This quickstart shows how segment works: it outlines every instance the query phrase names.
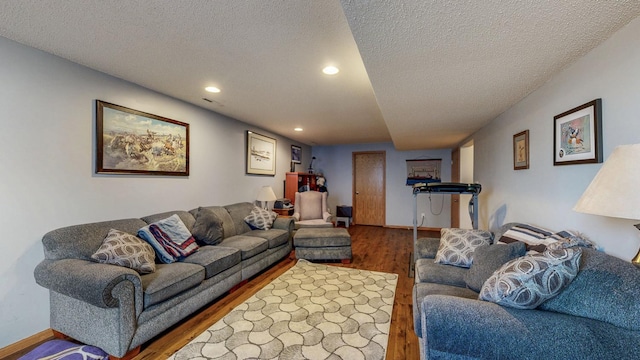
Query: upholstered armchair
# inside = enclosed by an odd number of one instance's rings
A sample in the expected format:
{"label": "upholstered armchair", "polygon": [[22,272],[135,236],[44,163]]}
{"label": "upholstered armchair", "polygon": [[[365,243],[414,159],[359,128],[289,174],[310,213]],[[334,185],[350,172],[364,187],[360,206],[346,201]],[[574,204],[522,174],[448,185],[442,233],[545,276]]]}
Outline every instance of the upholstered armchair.
{"label": "upholstered armchair", "polygon": [[295,221],[295,228],[298,229],[304,227],[334,227],[332,222],[333,218],[328,209],[326,192],[308,191],[304,192],[295,192],[295,199],[293,217]]}

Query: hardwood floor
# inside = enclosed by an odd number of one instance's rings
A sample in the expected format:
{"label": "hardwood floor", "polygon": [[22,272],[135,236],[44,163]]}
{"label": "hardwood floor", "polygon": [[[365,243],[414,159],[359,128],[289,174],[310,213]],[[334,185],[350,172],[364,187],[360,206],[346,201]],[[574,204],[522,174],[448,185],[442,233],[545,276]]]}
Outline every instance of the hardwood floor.
{"label": "hardwood floor", "polygon": [[[373,226],[360,226],[354,225],[348,229],[352,239],[353,260],[349,265],[335,262],[329,264],[339,266],[394,273],[398,274],[398,279],[386,360],[419,359],[418,340],[413,330],[412,297],[413,278],[408,277],[410,254],[412,250],[412,230],[384,228]],[[255,293],[294,265],[296,260],[292,258],[286,258],[282,261],[253,278],[237,290],[220,298],[194,315],[174,326],[142,346],[141,352],[132,359],[138,360],[146,359],[165,359],[201,333]],[[439,236],[439,232],[431,231],[420,231],[419,236]]]}
{"label": "hardwood floor", "polygon": [[[386,360],[419,359],[418,340],[413,330],[412,299],[413,278],[408,278],[409,259],[412,248],[412,231],[405,229],[392,229],[379,227],[354,225],[348,229],[352,238],[353,261],[349,264],[328,263],[332,265],[394,273],[399,275],[396,292]],[[144,346],[135,360],[150,359],[165,359],[186,344],[256,292],[295,264],[295,260],[287,258],[254,278],[238,290],[218,300],[192,317],[169,330]],[[439,236],[438,232],[420,232],[419,236]]]}

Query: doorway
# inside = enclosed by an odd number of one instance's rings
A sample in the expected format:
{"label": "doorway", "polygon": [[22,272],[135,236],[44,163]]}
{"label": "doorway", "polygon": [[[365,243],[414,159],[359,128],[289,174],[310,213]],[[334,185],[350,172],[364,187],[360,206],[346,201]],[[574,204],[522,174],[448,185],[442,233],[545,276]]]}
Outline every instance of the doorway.
{"label": "doorway", "polygon": [[361,225],[367,225],[384,226],[386,219],[386,195],[385,191],[386,185],[386,151],[371,151],[369,152],[356,152],[352,153],[353,161],[353,223]]}

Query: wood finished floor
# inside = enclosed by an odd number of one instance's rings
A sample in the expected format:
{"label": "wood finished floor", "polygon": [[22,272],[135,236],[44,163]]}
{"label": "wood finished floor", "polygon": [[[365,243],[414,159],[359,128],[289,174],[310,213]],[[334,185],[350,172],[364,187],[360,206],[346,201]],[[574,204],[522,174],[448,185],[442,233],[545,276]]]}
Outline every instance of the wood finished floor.
{"label": "wood finished floor", "polygon": [[[407,229],[392,229],[379,227],[354,225],[348,229],[352,238],[353,259],[351,264],[327,263],[331,265],[394,273],[399,275],[395,298],[386,360],[419,359],[418,341],[413,329],[412,306],[412,295],[413,278],[408,278],[409,257],[412,250],[412,231]],[[168,330],[143,346],[142,350],[134,360],[165,359],[186,344],[256,292],[290,268],[295,264],[295,260],[287,258],[253,278],[240,289],[219,299],[193,316]],[[420,232],[419,236],[439,236],[434,232]]]}

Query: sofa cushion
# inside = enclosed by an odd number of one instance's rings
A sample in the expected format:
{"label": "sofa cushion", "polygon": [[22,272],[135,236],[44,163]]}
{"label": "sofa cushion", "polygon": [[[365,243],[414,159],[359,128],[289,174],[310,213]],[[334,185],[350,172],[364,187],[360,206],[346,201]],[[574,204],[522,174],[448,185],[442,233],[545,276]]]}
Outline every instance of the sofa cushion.
{"label": "sofa cushion", "polygon": [[477,248],[474,253],[473,263],[469,270],[465,275],[464,279],[468,288],[476,292],[480,292],[482,286],[489,277],[505,263],[514,259],[525,255],[526,251],[525,244],[521,242],[516,242],[509,244],[484,245]]}
{"label": "sofa cushion", "polygon": [[603,321],[626,329],[640,331],[640,286],[638,286],[639,270],[629,262],[593,249],[582,249],[580,271],[568,287],[557,296],[541,304],[539,309],[563,313]]}
{"label": "sofa cushion", "polygon": [[539,253],[543,253],[547,245],[559,240],[553,237],[553,232],[549,230],[536,226],[528,224],[517,224],[506,230],[498,240],[498,242],[506,244],[511,242],[520,241],[526,244],[527,250]]}
{"label": "sofa cushion", "polygon": [[248,236],[253,236],[265,239],[268,241],[268,248],[270,249],[278,247],[287,243],[289,239],[290,235],[289,231],[280,229],[273,229],[273,228],[267,231],[265,230],[253,230],[243,235]]}
{"label": "sofa cushion", "polygon": [[420,311],[420,305],[427,295],[445,295],[465,298],[470,299],[477,299],[478,294],[470,289],[454,286],[432,283],[421,283],[419,284],[415,284],[412,295],[413,299],[412,303],[413,307],[414,327],[417,336],[422,338],[422,329]]}
{"label": "sofa cushion", "polygon": [[224,238],[224,229],[222,220],[218,217],[214,211],[207,208],[201,207],[196,210],[194,215],[195,219],[195,222],[191,231],[194,237],[199,243],[209,245],[218,245]]}
{"label": "sofa cushion", "polygon": [[177,215],[189,231],[191,230],[195,222],[195,218],[193,214],[189,212],[181,210],[175,210],[173,211],[169,211],[150,215],[140,218],[148,224],[149,224],[165,219],[173,215]]}
{"label": "sofa cushion", "polygon": [[198,246],[193,237],[180,218],[177,214],[170,215],[170,217],[156,221],[138,230],[138,235],[150,244],[154,249],[160,260],[165,263],[171,263],[186,257],[198,250]]}
{"label": "sofa cushion", "polygon": [[240,263],[241,261],[241,255],[240,250],[234,248],[219,246],[204,246],[199,249],[199,251],[183,260],[186,263],[198,264],[205,268],[205,279],[211,278],[219,273],[228,269]]}
{"label": "sofa cushion", "polygon": [[482,245],[487,245],[491,244],[492,236],[490,232],[481,230],[452,228],[443,228],[441,231],[441,237],[439,247],[435,259],[436,263],[465,267],[470,267],[473,261],[473,254],[476,248]]}
{"label": "sofa cushion", "polygon": [[418,259],[415,263],[415,269],[414,274],[416,283],[435,283],[456,286],[466,288],[466,284],[464,280],[464,275],[469,271],[468,269],[451,265],[447,265],[435,263],[433,259]]}
{"label": "sofa cushion", "polygon": [[268,249],[268,241],[262,238],[253,236],[237,235],[226,239],[219,245],[227,247],[235,248],[241,251],[241,259],[243,260],[248,259]]}
{"label": "sofa cushion", "polygon": [[435,258],[437,251],[439,247],[440,239],[438,238],[418,238],[415,243],[414,248],[415,254],[415,259],[426,258],[431,258],[431,259]]}
{"label": "sofa cushion", "polygon": [[[233,219],[226,208],[222,206],[205,206],[204,208],[213,212],[220,220],[222,222],[224,238],[233,236],[237,235],[235,225]],[[188,211],[195,217],[197,213],[199,208]]]}
{"label": "sofa cushion", "polygon": [[122,231],[114,229],[110,229],[101,246],[91,257],[101,263],[109,264],[127,267],[133,269],[142,274],[147,273],[151,273],[155,271],[155,253],[152,247],[140,238]]}
{"label": "sofa cushion", "polygon": [[268,230],[272,227],[273,223],[277,216],[278,215],[274,212],[259,208],[254,206],[252,210],[243,220],[253,229]]}
{"label": "sofa cushion", "polygon": [[[243,202],[224,206],[229,214],[235,229],[235,235],[241,235],[252,230],[250,226],[245,222],[244,218],[251,213],[255,205],[247,202]],[[231,236],[226,234],[226,227],[225,229],[225,236],[227,237]]]}
{"label": "sofa cushion", "polygon": [[158,264],[154,273],[142,275],[141,280],[144,293],[144,308],[157,304],[184,291],[200,284],[205,279],[205,269],[199,265],[180,262],[169,264]]}
{"label": "sofa cushion", "polygon": [[506,263],[489,278],[482,287],[479,299],[494,302],[500,305],[521,309],[534,309],[547,300],[559,294],[575,277],[578,272],[580,259],[582,252],[580,248],[571,248],[556,250],[547,250],[542,254],[533,254],[518,258]]}

